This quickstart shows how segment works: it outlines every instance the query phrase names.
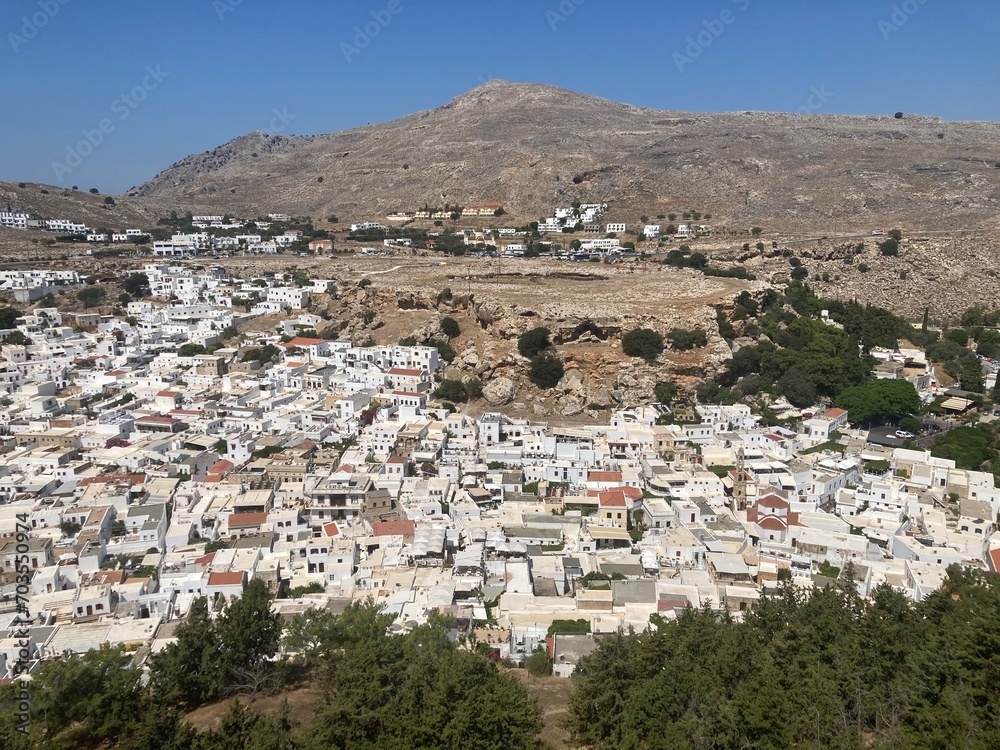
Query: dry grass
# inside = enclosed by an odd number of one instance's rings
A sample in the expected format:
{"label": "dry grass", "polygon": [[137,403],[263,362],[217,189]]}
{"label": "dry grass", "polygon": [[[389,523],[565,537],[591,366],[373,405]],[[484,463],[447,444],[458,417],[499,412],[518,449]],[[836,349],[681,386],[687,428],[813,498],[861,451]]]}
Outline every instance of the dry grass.
{"label": "dry grass", "polygon": [[[540,737],[550,750],[576,750],[577,746],[571,743],[569,734],[560,724],[567,711],[567,703],[571,689],[571,680],[554,677],[533,677],[524,670],[517,669],[512,672],[539,702],[543,712],[543,727]],[[274,714],[281,710],[282,704],[287,701],[290,719],[297,732],[301,732],[313,718],[323,699],[322,691],[315,685],[310,683],[302,687],[255,699],[252,710],[259,713]],[[187,714],[186,719],[198,732],[210,731],[218,728],[224,715],[228,712],[232,699],[203,706]],[[242,706],[246,704],[245,698],[238,698]]]}
{"label": "dry grass", "polygon": [[514,670],[514,673],[538,701],[543,711],[543,727],[540,737],[550,750],[577,750],[578,746],[572,743],[569,733],[561,724],[566,715],[569,696],[572,691],[572,680],[553,676],[545,677],[534,677],[525,670]]}

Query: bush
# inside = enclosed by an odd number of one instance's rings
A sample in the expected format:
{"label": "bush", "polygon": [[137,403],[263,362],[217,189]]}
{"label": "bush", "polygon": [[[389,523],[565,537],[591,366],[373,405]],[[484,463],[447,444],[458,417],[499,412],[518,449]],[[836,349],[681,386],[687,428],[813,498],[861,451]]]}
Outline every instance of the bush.
{"label": "bush", "polygon": [[456,352],[449,342],[435,339],[428,339],[425,343],[425,345],[437,348],[440,356],[444,361],[449,362],[453,361],[456,356]]}
{"label": "bush", "polygon": [[461,332],[458,322],[453,317],[445,317],[440,322],[440,331],[450,338],[455,338],[459,336]]}
{"label": "bush", "polygon": [[518,353],[527,358],[533,358],[540,354],[551,346],[550,338],[550,329],[543,327],[537,327],[528,331],[519,338],[518,343]]}
{"label": "bush", "polygon": [[564,368],[561,360],[557,357],[549,355],[537,355],[532,359],[529,374],[530,381],[538,387],[548,389],[556,386],[564,374]]}
{"label": "bush", "polygon": [[455,379],[445,379],[438,386],[433,395],[437,398],[460,403],[467,400],[468,394],[465,385],[462,381]]}
{"label": "bush", "polygon": [[655,387],[654,394],[659,403],[668,405],[677,397],[677,386],[672,382],[667,381],[658,383]]}
{"label": "bush", "polygon": [[369,279],[365,278],[364,278],[359,281],[359,287],[364,288],[366,288],[372,284],[372,283]]}
{"label": "bush", "polygon": [[525,667],[530,674],[537,677],[547,676],[552,674],[552,665],[549,660],[547,652],[540,646],[539,649],[529,655],[525,661]]}
{"label": "bush", "polygon": [[708,338],[706,331],[700,328],[694,329],[673,329],[667,335],[667,339],[673,348],[679,350],[689,350],[695,348],[707,346]]}
{"label": "bush", "polygon": [[807,269],[803,266],[800,266],[793,269],[790,274],[791,279],[800,281],[808,278],[809,274]]}
{"label": "bush", "polygon": [[483,388],[483,384],[479,379],[473,378],[469,378],[464,382],[465,390],[470,398],[478,398],[482,396]]}
{"label": "bush", "polygon": [[103,287],[95,286],[90,286],[79,290],[76,295],[86,310],[87,309],[102,302],[107,294]]}
{"label": "bush", "polygon": [[664,346],[663,337],[654,330],[646,328],[640,328],[625,334],[622,339],[622,349],[626,355],[634,357],[641,357],[648,360],[654,359],[662,353]]}
{"label": "bush", "polygon": [[946,339],[954,342],[962,346],[967,346],[969,339],[968,333],[963,328],[954,328],[947,331],[946,335]]}
{"label": "bush", "polygon": [[897,240],[891,237],[878,244],[878,247],[882,255],[892,257],[898,255],[899,244]]}

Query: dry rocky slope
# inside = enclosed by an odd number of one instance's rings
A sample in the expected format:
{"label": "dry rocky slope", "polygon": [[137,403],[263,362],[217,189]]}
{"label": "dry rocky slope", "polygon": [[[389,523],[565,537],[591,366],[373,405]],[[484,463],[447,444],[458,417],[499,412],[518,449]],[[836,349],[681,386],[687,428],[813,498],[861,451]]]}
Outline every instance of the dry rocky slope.
{"label": "dry rocky slope", "polygon": [[862,229],[887,223],[917,228],[981,228],[1000,225],[1000,123],[952,122],[915,115],[870,117],[749,112],[696,114],[639,108],[543,85],[491,81],[436,109],[384,123],[321,136],[275,136],[253,132],[203,154],[189,156],[130,192],[139,197],[168,197],[180,203],[249,213],[274,210],[324,217],[328,214],[371,216],[423,206],[501,200],[515,216],[537,217],[556,204],[574,200],[611,202],[615,218],[636,221],[640,212],[651,215],[687,207],[713,213],[713,224],[772,226],[787,230]]}

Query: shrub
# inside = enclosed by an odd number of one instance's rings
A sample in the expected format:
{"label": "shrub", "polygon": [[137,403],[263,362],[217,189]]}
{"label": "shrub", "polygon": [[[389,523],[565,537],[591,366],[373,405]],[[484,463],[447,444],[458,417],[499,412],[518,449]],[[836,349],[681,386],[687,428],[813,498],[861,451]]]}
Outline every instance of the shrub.
{"label": "shrub", "polygon": [[706,331],[700,328],[690,329],[682,329],[678,328],[670,331],[667,335],[667,339],[673,348],[679,350],[687,350],[707,345],[708,341],[708,337]]}
{"label": "shrub", "polygon": [[525,667],[530,674],[537,677],[547,676],[552,674],[552,665],[549,660],[547,652],[540,646],[539,649],[534,652],[525,659]]}
{"label": "shrub", "polygon": [[898,254],[899,244],[897,240],[891,237],[878,244],[878,247],[883,256],[897,256]]}
{"label": "shrub", "polygon": [[468,399],[468,393],[465,385],[462,381],[455,379],[445,379],[438,386],[433,395],[437,398],[459,403],[464,402]]}
{"label": "shrub", "polygon": [[481,397],[483,390],[483,384],[479,379],[473,378],[469,378],[464,382],[465,390],[470,398],[477,398]]}
{"label": "shrub", "polygon": [[370,280],[366,278],[362,278],[359,282],[359,287],[364,288],[366,288],[372,284]]}
{"label": "shrub", "polygon": [[455,338],[459,336],[461,332],[458,322],[453,317],[446,317],[440,320],[440,331],[450,338]]}
{"label": "shrub", "polygon": [[561,360],[557,357],[549,355],[537,355],[532,359],[529,374],[530,381],[538,387],[548,389],[556,386],[564,374],[564,368]]}
{"label": "shrub", "polygon": [[654,394],[658,402],[662,404],[670,404],[677,395],[677,387],[673,382],[667,381],[658,383],[655,387]]}
{"label": "shrub", "polygon": [[550,347],[550,329],[543,327],[537,327],[528,331],[519,338],[518,343],[518,352],[523,356],[529,358],[535,357]]}
{"label": "shrub", "polygon": [[622,349],[626,355],[634,357],[641,357],[648,360],[654,359],[662,353],[664,346],[663,337],[653,329],[641,328],[629,332],[622,337]]}

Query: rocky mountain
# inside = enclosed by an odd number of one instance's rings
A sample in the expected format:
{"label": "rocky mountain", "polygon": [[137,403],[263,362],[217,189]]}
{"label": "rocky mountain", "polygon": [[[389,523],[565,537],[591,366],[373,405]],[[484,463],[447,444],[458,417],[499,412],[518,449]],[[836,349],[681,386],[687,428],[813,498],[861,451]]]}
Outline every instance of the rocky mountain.
{"label": "rocky mountain", "polygon": [[319,136],[287,136],[253,132],[203,154],[189,156],[128,193],[132,196],[167,198],[179,204],[247,213],[278,210],[321,218],[330,213],[361,218],[424,206],[499,200],[517,217],[531,218],[572,199],[610,202],[614,219],[637,221],[640,212],[652,215],[689,208],[714,214],[712,224],[739,227],[754,224],[790,229],[862,229],[887,223],[923,228],[982,228],[1000,225],[1000,123],[947,121],[925,116],[849,116],[747,112],[694,114],[638,108],[547,86],[493,80],[435,109],[390,122]]}

